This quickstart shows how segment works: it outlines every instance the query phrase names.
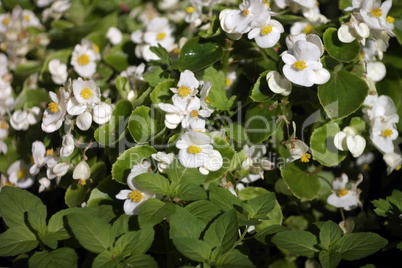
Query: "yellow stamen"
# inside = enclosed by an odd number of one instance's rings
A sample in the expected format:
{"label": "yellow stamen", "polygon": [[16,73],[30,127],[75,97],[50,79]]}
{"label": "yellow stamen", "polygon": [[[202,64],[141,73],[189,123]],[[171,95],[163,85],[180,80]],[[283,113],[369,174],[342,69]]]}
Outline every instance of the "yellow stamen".
{"label": "yellow stamen", "polygon": [[312,33],[313,29],[313,25],[311,24],[307,24],[307,25],[304,29],[304,33],[307,35]]}
{"label": "yellow stamen", "polygon": [[191,112],[191,116],[194,118],[197,118],[199,114],[198,110],[194,110]]}
{"label": "yellow stamen", "polygon": [[386,20],[387,22],[392,24],[393,23],[395,22],[395,18],[391,17],[392,16],[387,16]]}
{"label": "yellow stamen", "polygon": [[22,169],[18,171],[17,176],[18,180],[21,180],[27,177],[28,173],[26,169]]}
{"label": "yellow stamen", "polygon": [[47,149],[46,152],[46,156],[53,156],[54,155],[54,151],[51,147],[51,149]]}
{"label": "yellow stamen", "polygon": [[201,147],[192,145],[190,145],[187,150],[188,152],[189,153],[194,154],[198,154],[202,151]]}
{"label": "yellow stamen", "polygon": [[316,1],[315,4],[317,6],[321,5],[320,4],[319,1]]}
{"label": "yellow stamen", "polygon": [[191,90],[190,88],[185,86],[181,86],[178,90],[178,94],[183,97],[183,98],[188,96],[189,94],[190,96]]}
{"label": "yellow stamen", "polygon": [[12,183],[7,181],[3,186],[6,186],[15,187],[15,184]]}
{"label": "yellow stamen", "polygon": [[306,154],[303,154],[301,158],[301,162],[302,162],[306,163],[310,161],[309,158],[310,160],[311,156],[309,153],[304,153]]}
{"label": "yellow stamen", "polygon": [[401,164],[400,166],[396,167],[395,170],[398,171],[402,168]]}
{"label": "yellow stamen", "polygon": [[90,57],[87,55],[85,54],[83,54],[79,56],[77,60],[78,64],[81,65],[86,65],[90,63]]}
{"label": "yellow stamen", "polygon": [[294,63],[293,63],[292,67],[293,67],[299,70],[303,70],[303,69],[307,68],[306,62],[301,60],[302,61],[297,61]]}
{"label": "yellow stamen", "polygon": [[177,55],[180,54],[181,50],[180,48],[174,48],[172,52]]}
{"label": "yellow stamen", "polygon": [[54,102],[50,102],[48,105],[49,110],[53,113],[54,113],[58,112],[59,108],[58,104]]}
{"label": "yellow stamen", "polygon": [[205,100],[206,103],[211,103],[212,100],[210,99],[212,98],[206,97]]}
{"label": "yellow stamen", "polygon": [[365,165],[364,164],[362,168],[367,171],[370,171],[371,169],[370,165],[366,164]]}
{"label": "yellow stamen", "polygon": [[194,12],[195,10],[195,8],[191,6],[186,8],[186,12],[190,14]]}
{"label": "yellow stamen", "polygon": [[232,84],[232,80],[228,78],[225,79],[225,84],[227,87],[231,85]]}
{"label": "yellow stamen", "polygon": [[242,13],[244,16],[248,16],[250,13],[250,11],[248,9],[244,9],[243,11],[242,9]]}
{"label": "yellow stamen", "polygon": [[262,0],[263,3],[268,7],[270,7],[270,1],[268,0]]}
{"label": "yellow stamen", "polygon": [[0,124],[0,128],[3,129],[8,129],[8,125],[6,121],[1,121]]}
{"label": "yellow stamen", "polygon": [[139,202],[144,199],[144,196],[140,191],[136,190],[132,190],[134,191],[130,192],[128,197],[130,198],[132,202]]}
{"label": "yellow stamen", "polygon": [[79,178],[78,184],[82,186],[85,186],[86,184],[86,180],[80,179]]}
{"label": "yellow stamen", "polygon": [[9,17],[5,17],[2,21],[3,25],[7,25],[6,26],[10,23],[10,18]]}
{"label": "yellow stamen", "polygon": [[386,129],[382,132],[382,136],[385,137],[390,137],[393,133],[391,129]]}
{"label": "yellow stamen", "polygon": [[89,88],[85,88],[81,91],[80,95],[85,99],[89,99],[92,95],[92,90],[89,89]]}
{"label": "yellow stamen", "polygon": [[159,33],[157,36],[157,40],[162,40],[166,37],[166,33],[162,32],[163,33]]}
{"label": "yellow stamen", "polygon": [[1,43],[0,48],[1,51],[6,51],[7,49],[7,45],[5,43]]}
{"label": "yellow stamen", "polygon": [[95,53],[98,54],[100,53],[100,49],[98,45],[97,44],[93,44],[93,48]]}
{"label": "yellow stamen", "polygon": [[272,28],[274,28],[270,25],[268,25],[264,27],[261,31],[261,35],[265,36],[266,35],[272,32]]}
{"label": "yellow stamen", "polygon": [[24,15],[23,19],[26,21],[30,21],[30,15],[26,14],[27,15]]}
{"label": "yellow stamen", "polygon": [[374,17],[378,17],[377,18],[382,16],[382,12],[381,8],[377,8],[372,10],[371,9],[371,13]]}
{"label": "yellow stamen", "polygon": [[337,195],[340,197],[347,195],[349,191],[347,189],[343,188],[341,189],[337,192]]}

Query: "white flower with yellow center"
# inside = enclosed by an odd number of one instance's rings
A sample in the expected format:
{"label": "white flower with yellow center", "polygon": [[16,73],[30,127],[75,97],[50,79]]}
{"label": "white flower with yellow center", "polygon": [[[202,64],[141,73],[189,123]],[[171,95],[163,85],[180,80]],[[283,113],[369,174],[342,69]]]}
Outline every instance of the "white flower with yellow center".
{"label": "white flower with yellow center", "polygon": [[121,190],[115,197],[120,200],[125,200],[124,205],[124,212],[128,215],[137,215],[139,211],[140,206],[142,203],[150,198],[156,198],[154,193],[143,188],[135,182],[135,177],[141,174],[145,173],[150,172],[150,164],[147,160],[142,163],[133,166],[130,173],[127,178],[127,184],[131,190]]}
{"label": "white flower with yellow center", "polygon": [[180,150],[178,156],[179,161],[183,166],[191,168],[198,168],[204,165],[205,160],[208,156],[213,150],[212,142],[212,138],[204,133],[189,131],[182,135],[180,140],[176,143],[176,147]]}
{"label": "white flower with yellow center", "polygon": [[394,24],[395,18],[388,16],[388,13],[391,8],[392,4],[392,0],[387,0],[381,3],[381,0],[365,0],[362,5],[360,10],[360,14],[365,23],[373,30],[388,30],[391,34],[394,27],[393,22]]}
{"label": "white flower with yellow center", "polygon": [[75,168],[73,172],[73,179],[79,181],[79,184],[83,186],[86,185],[86,181],[90,178],[91,172],[90,168],[88,164],[85,160],[82,160]]}
{"label": "white flower with yellow center", "polygon": [[45,145],[40,141],[36,141],[32,143],[32,157],[34,162],[29,171],[31,175],[35,175],[39,173],[41,167],[43,167],[47,162],[50,158],[54,156],[54,153],[52,149],[46,150]]}
{"label": "white flower with yellow center", "polygon": [[[397,139],[399,135],[396,126],[397,121],[393,120],[384,121],[382,118],[378,117],[371,121],[372,125],[370,131],[370,137],[373,143],[380,152],[385,153],[390,153],[394,152],[394,145],[393,141]],[[400,119],[395,117],[394,117],[396,119]]]}
{"label": "white flower with yellow center", "polygon": [[281,35],[284,31],[282,24],[276,20],[270,19],[270,15],[268,14],[265,16],[260,16],[255,19],[251,24],[251,29],[248,35],[248,39],[254,39],[259,47],[264,48],[269,48],[275,46],[279,40]]}
{"label": "white flower with yellow center", "polygon": [[188,70],[186,70],[180,74],[180,78],[178,84],[178,88],[173,88],[169,89],[176,95],[179,95],[182,99],[187,98],[195,96],[198,92],[197,88],[200,86],[199,82],[195,77],[194,73]]}
{"label": "white flower with yellow center", "polygon": [[300,159],[300,161],[306,163],[310,162],[311,156],[310,152],[308,154],[309,149],[308,145],[301,140],[297,138],[296,137],[296,125],[294,121],[293,123],[293,127],[294,131],[291,136],[289,140],[286,144],[286,146],[288,149],[290,153],[290,157],[285,160],[289,163],[294,161]]}
{"label": "white flower with yellow center", "polygon": [[402,157],[401,153],[399,149],[396,149],[395,152],[388,153],[383,155],[383,158],[387,165],[387,173],[388,175],[395,170],[398,171],[402,168]]}
{"label": "white flower with yellow center", "polygon": [[72,85],[74,96],[67,104],[67,110],[71,115],[75,115],[80,114],[85,110],[87,106],[91,106],[100,102],[100,88],[96,85],[95,81],[91,80],[84,81],[82,78],[77,78],[79,79],[73,81]]}
{"label": "white flower with yellow center", "polygon": [[174,95],[172,98],[173,104],[165,103],[160,103],[159,102],[158,107],[165,112],[166,112],[165,116],[165,120],[164,122],[167,128],[171,129],[175,129],[182,121],[187,113],[187,107],[190,100],[189,98],[183,99],[178,95]]}
{"label": "white flower with yellow center", "polygon": [[51,75],[52,80],[55,84],[62,85],[66,82],[68,74],[67,71],[67,65],[62,62],[58,59],[54,59],[50,61],[48,67],[49,67],[49,71]]}
{"label": "white flower with yellow center", "polygon": [[66,112],[66,106],[67,98],[71,95],[62,88],[58,90],[58,95],[53,92],[49,92],[49,95],[52,101],[52,102],[48,103],[48,106],[43,115],[41,128],[44,132],[51,133],[59,129],[63,123]]}
{"label": "white flower with yellow center", "polygon": [[198,0],[190,0],[189,3],[190,5],[187,7],[185,9],[186,16],[185,17],[185,22],[189,23],[193,22],[199,18],[202,14],[202,3]]}
{"label": "white flower with yellow center", "polygon": [[285,64],[283,67],[283,72],[286,78],[295,84],[307,87],[311,87],[315,84],[323,84],[327,82],[330,78],[330,74],[322,65],[320,61],[320,57],[322,53],[320,47],[313,43],[307,41],[299,40],[294,43],[291,54],[288,50],[281,54],[282,59]]}
{"label": "white flower with yellow center", "polygon": [[205,122],[205,118],[209,117],[211,115],[211,111],[210,110],[202,109],[200,111],[201,105],[200,98],[194,97],[190,100],[186,110],[187,112],[181,123],[183,128],[189,128],[194,126],[198,126],[200,120]]}
{"label": "white flower with yellow center", "polygon": [[338,208],[342,208],[347,211],[348,211],[362,205],[361,204],[359,197],[361,190],[356,187],[363,181],[363,177],[360,173],[358,176],[358,181],[354,184],[352,184],[350,190],[347,189],[346,185],[348,182],[348,177],[345,173],[341,173],[341,177],[336,178],[333,182],[333,192],[327,199],[327,203]]}
{"label": "white flower with yellow center", "polygon": [[4,13],[6,14],[0,14],[0,33],[5,33],[11,21],[11,17],[9,13]]}
{"label": "white flower with yellow center", "polygon": [[144,42],[152,46],[157,46],[159,43],[163,47],[169,51],[174,43],[174,38],[172,34],[173,32],[173,27],[169,23],[168,18],[160,17],[156,17],[147,24],[145,32],[143,36]]}
{"label": "white flower with yellow center", "polygon": [[23,27],[40,27],[41,25],[39,20],[34,13],[30,10],[22,10],[22,23]]}
{"label": "white flower with yellow center", "polygon": [[28,188],[33,185],[34,181],[34,178],[29,173],[29,169],[26,163],[22,160],[18,160],[11,164],[7,171],[9,182],[15,186],[24,189]]}
{"label": "white flower with yellow center", "polygon": [[366,38],[368,38],[370,34],[370,28],[363,22],[359,20],[358,20],[356,16],[352,15],[350,20],[348,23],[342,24],[340,28],[338,29],[337,33],[339,40],[345,43],[350,43],[354,41],[356,39],[360,41],[364,46],[365,44]]}
{"label": "white flower with yellow center", "polygon": [[94,50],[87,46],[88,45],[77,44],[74,48],[74,49],[72,53],[71,64],[74,68],[75,72],[80,76],[85,78],[89,78],[93,76],[95,74],[96,70],[96,64],[95,59],[96,61],[98,57]]}

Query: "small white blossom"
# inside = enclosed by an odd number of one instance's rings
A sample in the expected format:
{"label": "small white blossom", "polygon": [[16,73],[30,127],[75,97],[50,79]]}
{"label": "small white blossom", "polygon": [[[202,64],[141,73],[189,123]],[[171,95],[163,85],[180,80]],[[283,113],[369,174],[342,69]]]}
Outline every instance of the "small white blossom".
{"label": "small white blossom", "polygon": [[211,145],[212,141],[211,137],[203,133],[191,131],[183,134],[180,140],[176,143],[176,147],[180,150],[178,156],[180,163],[184,166],[190,168],[198,168],[204,165],[206,157],[213,151],[213,146]]}
{"label": "small white blossom", "polygon": [[95,74],[96,70],[96,62],[95,62],[98,58],[97,54],[94,50],[93,47],[89,47],[88,45],[81,44],[77,44],[74,48],[73,52],[72,53],[71,64],[74,68],[75,72],[82,77],[86,78],[90,78],[91,77]]}
{"label": "small white blossom", "polygon": [[91,172],[90,168],[87,162],[83,160],[75,167],[75,168],[73,172],[73,179],[75,180],[79,180],[79,181],[81,185],[85,185],[87,179],[88,180],[90,178]]}
{"label": "small white blossom", "polygon": [[336,178],[333,182],[333,188],[334,192],[329,196],[327,200],[328,204],[329,204],[338,208],[342,208],[348,211],[357,207],[357,206],[361,206],[361,201],[360,203],[359,197],[361,190],[356,187],[363,181],[363,175],[359,174],[357,183],[351,185],[351,190],[346,189],[346,185],[348,181],[348,177],[345,173],[341,173],[341,177]]}
{"label": "small white blossom", "polygon": [[276,20],[272,19],[267,15],[266,17],[260,16],[254,20],[251,24],[251,29],[248,35],[248,39],[254,39],[259,47],[264,48],[269,48],[275,46],[279,40],[281,35],[284,31],[282,24]]}
{"label": "small white blossom", "polygon": [[276,71],[271,71],[267,73],[266,79],[270,90],[277,94],[282,94],[280,95],[286,96],[290,95],[290,94],[292,90],[292,85],[289,80],[285,77],[281,75]]}
{"label": "small white blossom", "polygon": [[28,188],[33,185],[34,181],[34,178],[29,174],[29,170],[27,164],[22,160],[18,160],[11,164],[7,171],[9,182],[16,186],[17,187],[24,189]]}
{"label": "small white blossom", "polygon": [[47,109],[45,110],[43,115],[41,128],[45,132],[50,133],[55,131],[59,129],[63,123],[66,112],[66,105],[67,99],[70,94],[66,92],[62,87],[58,92],[58,95],[53,92],[49,92],[49,95],[52,100],[48,105]]}
{"label": "small white blossom", "polygon": [[110,27],[107,32],[106,36],[113,45],[117,45],[121,43],[123,38],[123,36],[121,32],[118,28],[114,27]]}
{"label": "small white blossom", "polygon": [[67,71],[67,65],[63,63],[58,59],[54,59],[49,62],[49,71],[51,74],[52,81],[56,84],[61,85],[65,83],[67,79],[68,74]]}
{"label": "small white blossom", "polygon": [[74,138],[69,132],[68,134],[64,135],[62,139],[62,147],[60,151],[60,156],[63,157],[67,157],[71,155],[75,149]]}
{"label": "small white blossom", "polygon": [[163,173],[167,173],[169,166],[173,161],[174,157],[174,153],[170,153],[166,154],[165,152],[158,152],[154,154],[152,154],[152,158],[158,161],[158,168],[159,172]]}

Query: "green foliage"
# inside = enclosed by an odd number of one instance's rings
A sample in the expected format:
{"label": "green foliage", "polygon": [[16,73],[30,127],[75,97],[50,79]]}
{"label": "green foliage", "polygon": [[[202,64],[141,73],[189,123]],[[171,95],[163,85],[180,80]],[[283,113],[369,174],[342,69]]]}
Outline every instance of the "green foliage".
{"label": "green foliage", "polygon": [[328,28],[325,32],[323,38],[325,48],[329,55],[335,59],[344,62],[348,62],[356,60],[359,56],[360,50],[360,45],[357,39],[350,43],[342,43],[338,38],[337,29],[333,28]]}
{"label": "green foliage", "polygon": [[232,107],[236,98],[237,97],[233,96],[229,99],[227,96],[225,88],[226,86],[225,82],[226,78],[224,72],[218,71],[211,66],[204,71],[203,81],[207,82],[208,81],[212,83],[212,86],[208,95],[211,100],[210,105],[220,110],[225,111],[229,111]]}
{"label": "green foliage", "polygon": [[274,244],[291,252],[298,255],[310,257],[314,256],[315,252],[318,252],[318,249],[315,248],[315,245],[317,245],[317,240],[315,236],[309,232],[303,231],[291,230],[293,231],[284,231],[277,234],[273,236],[272,241]]}
{"label": "green foliage", "polygon": [[157,121],[155,117],[154,111],[150,108],[145,106],[140,106],[135,109],[132,113],[129,119],[128,125],[128,129],[130,133],[136,142],[140,144],[143,144],[149,141],[158,131]]}

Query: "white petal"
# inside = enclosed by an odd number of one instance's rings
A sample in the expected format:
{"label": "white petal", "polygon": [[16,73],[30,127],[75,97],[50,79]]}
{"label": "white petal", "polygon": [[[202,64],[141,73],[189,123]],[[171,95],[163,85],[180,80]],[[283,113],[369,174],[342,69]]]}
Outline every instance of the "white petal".
{"label": "white petal", "polygon": [[346,139],[347,135],[345,132],[341,131],[334,136],[334,144],[337,149],[342,151],[346,151],[348,148],[346,143]]}
{"label": "white petal", "polygon": [[365,148],[366,144],[366,140],[361,136],[359,135],[355,135],[357,136],[347,136],[346,141],[347,146],[349,150],[355,158],[360,156],[363,152]]}

